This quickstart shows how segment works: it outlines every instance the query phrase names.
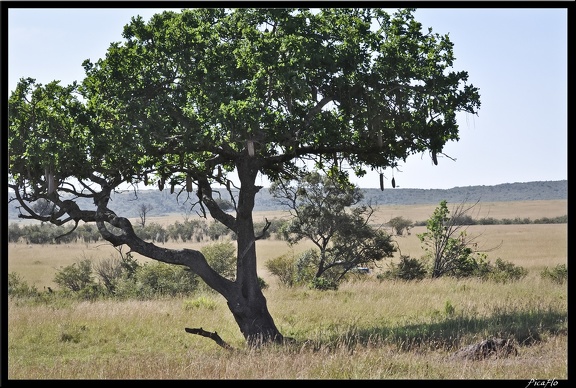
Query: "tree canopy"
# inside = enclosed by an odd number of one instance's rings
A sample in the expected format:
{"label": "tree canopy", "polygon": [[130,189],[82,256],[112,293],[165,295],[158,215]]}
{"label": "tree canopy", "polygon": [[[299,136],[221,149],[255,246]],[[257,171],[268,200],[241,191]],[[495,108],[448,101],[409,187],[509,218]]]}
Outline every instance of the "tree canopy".
{"label": "tree canopy", "polygon": [[[437,35],[414,19],[414,9],[399,9],[393,16],[377,8],[286,9],[282,8],[201,8],[156,14],[147,22],[136,16],[123,28],[123,41],[111,44],[104,59],[83,62],[87,77],[80,83],[64,86],[55,81],[41,86],[32,78],[22,79],[9,99],[9,184],[21,206],[22,216],[55,223],[95,222],[104,239],[116,246],[126,244],[131,250],[157,260],[189,267],[225,298],[245,337],[250,341],[283,339],[268,312],[258,284],[252,215],[259,173],[271,180],[297,177],[311,165],[345,181],[350,170],[361,176],[368,170],[395,167],[411,154],[429,152],[435,165],[447,142],[459,140],[456,112],[476,113],[480,105],[478,89],[467,83],[468,72],[451,70],[454,61],[453,46],[447,35]],[[137,238],[129,221],[109,208],[110,195],[125,184],[154,185],[188,197],[195,193],[196,205],[237,234],[237,272],[234,282],[213,271],[200,252],[192,250],[169,251]],[[219,182],[233,193],[235,216],[220,208],[211,188]],[[52,214],[37,214],[27,205],[43,198],[54,204]],[[79,197],[93,198],[94,208],[80,209],[74,200]],[[238,174],[238,186],[227,177],[232,170]]]}

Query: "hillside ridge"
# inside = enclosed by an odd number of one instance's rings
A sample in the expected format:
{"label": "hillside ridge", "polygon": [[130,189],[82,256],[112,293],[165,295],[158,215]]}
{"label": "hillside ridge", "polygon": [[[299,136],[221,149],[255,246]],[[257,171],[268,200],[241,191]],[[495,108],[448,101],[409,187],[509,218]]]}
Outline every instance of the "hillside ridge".
{"label": "hillside ridge", "polygon": [[[559,181],[541,181],[508,183],[491,186],[481,185],[477,186],[457,187],[449,189],[431,189],[387,188],[382,191],[378,189],[364,189],[364,199],[361,204],[384,205],[402,205],[435,204],[445,200],[449,203],[474,202],[478,201],[483,202],[525,201],[536,200],[560,200],[568,198],[568,180]],[[143,204],[152,206],[148,216],[162,216],[176,213],[183,214],[186,208],[195,202],[196,198],[192,195],[188,201],[184,194],[177,201],[177,194],[171,194],[167,191],[149,190],[141,190],[136,194],[133,190],[114,194],[111,199],[111,208],[120,216],[129,217],[138,217],[138,208]],[[267,188],[263,188],[257,195],[254,211],[271,211],[283,209],[278,202],[269,193]],[[17,219],[18,212],[15,202],[10,202],[8,206],[8,219]],[[222,199],[229,200],[230,198],[225,190],[215,190],[221,193]],[[83,205],[90,205],[86,200]],[[192,212],[199,210],[196,206]]]}

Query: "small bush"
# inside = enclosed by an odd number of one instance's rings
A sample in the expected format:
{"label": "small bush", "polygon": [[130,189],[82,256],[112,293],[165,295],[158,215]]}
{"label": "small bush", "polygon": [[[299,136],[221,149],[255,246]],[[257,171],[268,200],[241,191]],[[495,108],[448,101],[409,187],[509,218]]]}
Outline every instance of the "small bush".
{"label": "small bush", "polygon": [[267,289],[269,286],[265,281],[263,278],[259,277],[258,278],[259,285],[261,289]]}
{"label": "small bush", "polygon": [[211,244],[204,247],[201,251],[212,268],[221,275],[231,280],[234,280],[236,271],[236,249],[233,243],[229,241],[221,242]]}
{"label": "small bush", "polygon": [[411,280],[423,280],[427,273],[424,263],[420,260],[403,255],[402,254],[398,264],[391,263],[388,265],[390,269],[379,275],[376,277],[381,280],[388,279],[399,279],[408,281]]}
{"label": "small bush", "polygon": [[490,280],[502,283],[519,280],[523,278],[528,274],[528,270],[520,266],[514,265],[513,263],[504,261],[498,257],[494,265],[488,264],[487,269],[481,277],[484,279]]}
{"label": "small bush", "polygon": [[333,280],[322,277],[315,277],[310,281],[309,286],[312,290],[313,289],[324,291],[329,290],[337,290],[338,288],[338,282]]}
{"label": "small bush", "polygon": [[12,272],[8,274],[8,296],[13,297],[32,297],[38,295],[38,291],[35,286],[29,286],[27,282],[16,272]]}
{"label": "small bush", "polygon": [[183,305],[184,310],[201,309],[213,310],[217,308],[217,303],[213,300],[205,296],[201,296],[193,300],[184,300]]}
{"label": "small bush", "polygon": [[198,281],[196,276],[182,267],[159,262],[157,263],[148,263],[138,268],[134,279],[129,281],[134,283],[131,287],[118,287],[117,292],[122,291],[132,294],[123,296],[136,296],[140,298],[150,298],[162,296],[173,296],[190,294],[197,289]]}
{"label": "small bush", "polygon": [[295,265],[296,265],[294,284],[301,285],[310,284],[316,277],[316,273],[318,269],[320,258],[318,251],[313,249],[309,249],[301,253],[296,259]]}
{"label": "small bush", "polygon": [[65,267],[61,267],[60,271],[57,272],[54,278],[54,282],[64,289],[71,290],[69,291],[77,292],[85,288],[96,284],[92,277],[92,264],[89,259],[85,259]]}
{"label": "small bush", "polygon": [[295,263],[296,261],[293,255],[289,254],[287,254],[268,260],[265,265],[266,269],[273,275],[279,278],[280,283],[285,286],[290,287],[294,285],[296,274],[296,268]]}
{"label": "small bush", "polygon": [[559,284],[563,284],[567,281],[568,273],[567,266],[564,264],[560,264],[550,270],[547,266],[540,274],[542,279],[547,279]]}
{"label": "small bush", "polygon": [[445,303],[444,311],[446,316],[453,316],[455,312],[455,308],[449,300],[448,299]]}

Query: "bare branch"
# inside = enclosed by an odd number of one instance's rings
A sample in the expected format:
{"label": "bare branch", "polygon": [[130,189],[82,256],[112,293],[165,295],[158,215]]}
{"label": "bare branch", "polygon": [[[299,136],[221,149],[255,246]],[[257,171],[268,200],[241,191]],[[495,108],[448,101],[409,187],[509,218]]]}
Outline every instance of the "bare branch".
{"label": "bare branch", "polygon": [[271,226],[271,222],[266,218],[265,219],[265,225],[260,235],[256,236],[255,235],[255,240],[258,240],[264,238],[266,234],[266,232],[269,228]]}
{"label": "bare branch", "polygon": [[222,339],[217,333],[218,332],[210,332],[206,331],[201,328],[185,328],[186,333],[194,334],[209,338],[215,341],[217,344],[225,349],[230,350],[235,350],[235,349],[224,341]]}

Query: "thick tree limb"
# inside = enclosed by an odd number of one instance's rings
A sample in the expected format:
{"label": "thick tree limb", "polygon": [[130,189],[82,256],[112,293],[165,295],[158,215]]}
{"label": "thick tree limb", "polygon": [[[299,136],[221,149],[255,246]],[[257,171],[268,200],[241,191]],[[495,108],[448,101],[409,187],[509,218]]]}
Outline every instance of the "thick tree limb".
{"label": "thick tree limb", "polygon": [[195,334],[212,339],[220,346],[228,350],[234,350],[234,348],[221,339],[221,337],[216,333],[218,332],[210,332],[206,331],[201,328],[185,328],[186,333]]}

